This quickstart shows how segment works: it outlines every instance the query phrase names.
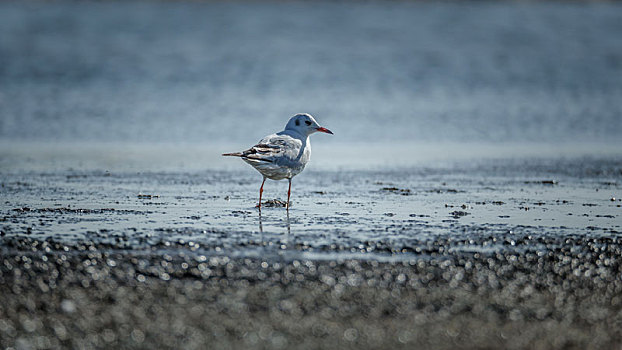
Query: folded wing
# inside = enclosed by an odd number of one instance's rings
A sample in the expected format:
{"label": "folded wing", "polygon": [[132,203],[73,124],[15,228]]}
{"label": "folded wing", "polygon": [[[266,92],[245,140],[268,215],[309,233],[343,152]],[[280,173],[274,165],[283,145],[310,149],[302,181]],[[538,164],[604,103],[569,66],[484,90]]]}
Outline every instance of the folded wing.
{"label": "folded wing", "polygon": [[223,154],[223,156],[238,156],[269,178],[280,179],[293,176],[304,168],[304,164],[300,164],[300,157],[302,145],[302,141],[287,135],[280,135],[274,134],[264,138],[256,145],[244,151],[240,152]]}

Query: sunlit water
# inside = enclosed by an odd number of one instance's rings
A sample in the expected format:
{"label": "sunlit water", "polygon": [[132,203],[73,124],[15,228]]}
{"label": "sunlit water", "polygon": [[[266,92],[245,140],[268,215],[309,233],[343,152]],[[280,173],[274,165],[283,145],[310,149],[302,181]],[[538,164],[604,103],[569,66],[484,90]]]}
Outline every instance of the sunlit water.
{"label": "sunlit water", "polygon": [[[266,207],[260,212],[255,208],[261,176],[241,161],[234,159],[240,169],[171,171],[101,170],[72,169],[47,171],[36,170],[2,171],[1,227],[4,239],[27,237],[74,244],[83,242],[120,248],[143,249],[150,247],[166,250],[178,245],[188,246],[200,253],[221,254],[305,256],[315,258],[356,256],[380,258],[406,258],[425,249],[430,242],[440,239],[462,242],[455,249],[467,251],[498,250],[521,239],[559,239],[570,236],[616,236],[620,234],[622,167],[619,157],[600,158],[485,160],[467,162],[448,162],[444,165],[359,170],[309,169],[293,179],[292,209]],[[287,182],[267,181],[263,199],[286,199]]]}
{"label": "sunlit water", "polygon": [[[619,4],[285,3],[174,3],[156,2],[90,3],[36,3],[4,2],[0,4],[0,226],[4,239],[22,236],[66,242],[93,242],[137,249],[191,244],[199,252],[242,254],[399,256],[418,252],[436,237],[466,240],[462,250],[500,249],[525,236],[614,235],[620,234],[622,160],[622,8]],[[265,208],[260,215],[255,208],[261,176],[238,159],[222,158],[220,153],[241,150],[282,127],[292,114],[303,111],[312,113],[336,135],[313,135],[313,157],[306,171],[294,179],[292,209]],[[286,181],[266,184],[265,199],[286,198]]]}
{"label": "sunlit water", "polygon": [[295,112],[309,112],[337,134],[323,143],[384,141],[389,142],[613,142],[620,145],[622,116],[622,4],[525,3],[412,3],[394,2],[362,3],[302,2],[129,2],[93,3],[1,2],[0,12],[0,138],[34,140],[152,142],[252,142],[282,127]]}

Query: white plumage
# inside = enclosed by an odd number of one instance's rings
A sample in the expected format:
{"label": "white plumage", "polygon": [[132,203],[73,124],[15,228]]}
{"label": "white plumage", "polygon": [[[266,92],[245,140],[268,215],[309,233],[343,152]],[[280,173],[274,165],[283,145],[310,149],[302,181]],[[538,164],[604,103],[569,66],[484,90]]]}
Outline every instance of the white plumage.
{"label": "white plumage", "polygon": [[258,144],[242,152],[227,153],[222,156],[235,156],[240,157],[263,175],[263,181],[260,190],[260,194],[258,208],[261,208],[261,199],[266,178],[277,180],[288,179],[289,183],[288,198],[286,208],[289,208],[289,202],[291,191],[291,179],[296,175],[303,171],[310,158],[311,150],[309,135],[319,131],[330,134],[334,134],[329,130],[320,126],[310,114],[302,113],[294,116],[289,120],[284,130],[275,134],[269,135],[260,140]]}

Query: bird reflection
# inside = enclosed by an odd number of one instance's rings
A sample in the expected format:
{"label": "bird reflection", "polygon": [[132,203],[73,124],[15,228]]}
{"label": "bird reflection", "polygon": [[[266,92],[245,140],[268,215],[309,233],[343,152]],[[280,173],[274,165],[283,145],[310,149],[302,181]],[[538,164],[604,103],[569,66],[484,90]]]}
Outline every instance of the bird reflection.
{"label": "bird reflection", "polygon": [[[290,235],[291,233],[291,229],[290,216],[289,211],[286,211],[286,222],[287,234]],[[263,225],[261,209],[258,213],[259,231],[259,232],[263,234]]]}
{"label": "bird reflection", "polygon": [[289,210],[286,211],[287,215],[286,218],[287,218],[286,222],[287,226],[287,234],[289,235],[291,234],[291,230],[290,219]]}

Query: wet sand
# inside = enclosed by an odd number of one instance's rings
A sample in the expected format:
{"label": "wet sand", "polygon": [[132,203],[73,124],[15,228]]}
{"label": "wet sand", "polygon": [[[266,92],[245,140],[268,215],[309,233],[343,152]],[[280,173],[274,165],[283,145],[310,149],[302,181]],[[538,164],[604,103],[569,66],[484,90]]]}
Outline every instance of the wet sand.
{"label": "wet sand", "polygon": [[[6,168],[2,172],[0,232],[0,341],[3,348],[203,348],[208,344],[213,347],[256,348],[479,348],[601,349],[617,347],[622,340],[621,204],[619,192],[622,175],[619,156],[545,159],[495,159],[379,171],[311,169],[295,179],[292,209],[287,213],[282,207],[266,207],[260,214],[254,207],[258,176],[249,168],[187,172],[74,169],[44,171]],[[267,200],[283,199],[283,182],[269,182],[264,195]]]}
{"label": "wet sand", "polygon": [[[562,241],[506,243],[507,249],[494,253],[460,253],[452,250],[465,242],[434,241],[426,253],[397,262],[349,259],[335,260],[231,258],[226,255],[207,257],[182,248],[151,251],[123,251],[95,245],[66,246],[25,239],[10,244],[11,253],[2,254],[0,291],[3,297],[0,313],[0,334],[3,347],[28,348],[203,348],[207,346],[221,348],[405,348],[420,347],[433,349],[476,348],[594,349],[617,348],[622,340],[622,287],[620,258],[622,247],[620,238],[588,238],[574,237]],[[476,240],[470,245],[486,245],[485,241]]]}

